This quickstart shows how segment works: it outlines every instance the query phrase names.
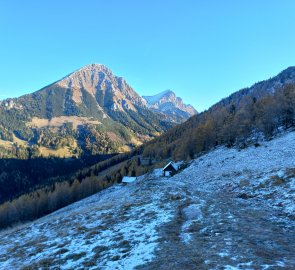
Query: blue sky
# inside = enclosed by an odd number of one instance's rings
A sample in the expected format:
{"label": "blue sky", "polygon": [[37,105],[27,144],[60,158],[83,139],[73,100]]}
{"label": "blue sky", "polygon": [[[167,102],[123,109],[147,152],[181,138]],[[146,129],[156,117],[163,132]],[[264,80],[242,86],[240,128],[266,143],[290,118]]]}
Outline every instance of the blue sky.
{"label": "blue sky", "polygon": [[175,1],[171,0],[103,0],[72,0],[28,1],[4,0],[0,2],[0,99],[9,96],[16,96],[35,91],[55,81],[86,64],[99,63],[107,65],[116,74],[124,77],[137,92],[142,95],[154,94],[167,89],[172,89],[188,103],[192,104],[200,111],[208,108],[222,98],[237,90],[275,75],[289,66],[295,65],[295,1],[250,0],[246,1],[190,0]]}

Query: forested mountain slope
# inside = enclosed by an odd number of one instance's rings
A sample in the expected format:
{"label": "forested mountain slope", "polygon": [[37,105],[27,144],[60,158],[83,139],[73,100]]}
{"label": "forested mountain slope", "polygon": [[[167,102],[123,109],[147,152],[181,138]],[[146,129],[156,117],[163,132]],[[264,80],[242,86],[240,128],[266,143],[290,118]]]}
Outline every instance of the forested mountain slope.
{"label": "forested mountain slope", "polygon": [[295,119],[295,68],[291,67],[282,72],[272,79],[258,83],[249,88],[241,90],[224,99],[211,107],[209,110],[192,117],[186,122],[171,129],[161,136],[152,141],[147,143],[144,148],[144,155],[160,159],[167,158],[181,159],[192,158],[197,154],[208,150],[219,145],[226,145],[231,146],[235,144],[244,148],[249,141],[255,142],[261,136],[270,138],[281,129],[288,129],[294,127]]}
{"label": "forested mountain slope", "polygon": [[111,70],[101,64],[91,64],[72,73],[60,80],[36,92],[22,96],[18,98],[8,99],[0,102],[0,144],[1,152],[0,157],[9,157],[26,158],[51,155],[62,157],[79,156],[83,154],[107,154],[117,152],[125,152],[162,133],[174,125],[163,113],[153,111],[148,108],[144,99],[138,95],[135,91],[124,79],[113,74]]}

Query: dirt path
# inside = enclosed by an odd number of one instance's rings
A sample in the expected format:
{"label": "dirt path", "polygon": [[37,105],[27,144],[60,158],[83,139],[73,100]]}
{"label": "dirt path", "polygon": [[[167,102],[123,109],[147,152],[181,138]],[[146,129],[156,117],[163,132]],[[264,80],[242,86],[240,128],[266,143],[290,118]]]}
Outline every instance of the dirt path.
{"label": "dirt path", "polygon": [[259,201],[240,199],[223,190],[215,192],[186,192],[189,194],[184,203],[179,205],[178,213],[173,221],[160,228],[161,242],[154,261],[146,265],[138,267],[138,269],[257,269],[295,269],[295,228],[290,227],[284,221],[273,217],[279,217],[281,213],[273,209],[269,208]]}

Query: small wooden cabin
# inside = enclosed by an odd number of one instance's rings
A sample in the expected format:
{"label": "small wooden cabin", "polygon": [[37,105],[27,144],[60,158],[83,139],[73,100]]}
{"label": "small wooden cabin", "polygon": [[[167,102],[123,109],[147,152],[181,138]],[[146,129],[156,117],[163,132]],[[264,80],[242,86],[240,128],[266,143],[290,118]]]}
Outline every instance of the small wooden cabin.
{"label": "small wooden cabin", "polygon": [[163,169],[163,176],[171,176],[176,173],[178,169],[175,164],[172,161],[168,163]]}
{"label": "small wooden cabin", "polygon": [[134,177],[124,176],[122,180],[122,183],[125,185],[129,183],[135,182],[134,181],[138,178]]}

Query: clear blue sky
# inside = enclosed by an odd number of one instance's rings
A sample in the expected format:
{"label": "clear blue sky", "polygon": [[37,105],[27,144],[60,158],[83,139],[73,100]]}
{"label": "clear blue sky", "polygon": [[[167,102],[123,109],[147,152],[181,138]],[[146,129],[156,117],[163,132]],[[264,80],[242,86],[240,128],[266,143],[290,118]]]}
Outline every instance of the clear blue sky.
{"label": "clear blue sky", "polygon": [[192,104],[201,112],[222,98],[239,89],[275,75],[282,70],[295,64],[295,0],[276,1],[268,0],[223,0],[178,0],[102,0],[51,0],[46,1],[26,0],[0,0],[0,98],[16,96],[35,91],[55,81],[86,64],[93,63],[102,63],[112,69],[115,74],[125,77],[131,86],[141,95],[152,94],[171,88],[188,103]]}

